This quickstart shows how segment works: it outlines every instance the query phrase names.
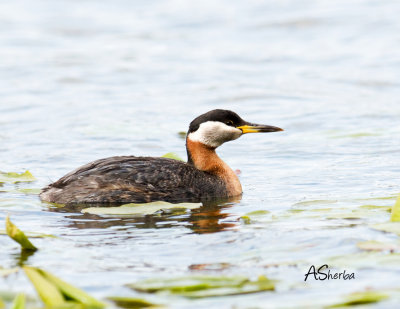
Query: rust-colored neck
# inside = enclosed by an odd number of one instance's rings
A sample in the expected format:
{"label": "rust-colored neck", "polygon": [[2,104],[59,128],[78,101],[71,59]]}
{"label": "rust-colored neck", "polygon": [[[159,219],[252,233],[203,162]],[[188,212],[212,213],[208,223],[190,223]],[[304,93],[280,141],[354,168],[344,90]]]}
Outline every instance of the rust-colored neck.
{"label": "rust-colored neck", "polygon": [[186,144],[188,155],[188,164],[192,164],[199,170],[213,174],[219,177],[223,180],[226,185],[229,196],[233,196],[238,195],[242,193],[242,188],[238,178],[234,171],[223,161],[219,157],[216,153],[214,148],[212,148],[200,142],[193,141],[188,138]]}

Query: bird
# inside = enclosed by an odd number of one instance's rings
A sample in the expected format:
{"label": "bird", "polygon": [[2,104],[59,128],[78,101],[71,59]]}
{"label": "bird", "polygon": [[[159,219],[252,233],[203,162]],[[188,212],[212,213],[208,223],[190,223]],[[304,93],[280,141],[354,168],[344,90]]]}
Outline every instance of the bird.
{"label": "bird", "polygon": [[97,160],[84,165],[69,173],[42,189],[39,195],[40,199],[45,202],[68,205],[84,205],[88,204],[117,205],[129,203],[145,203],[157,201],[165,201],[170,203],[209,200],[215,198],[224,198],[242,195],[242,187],[236,173],[216,154],[216,149],[226,142],[235,140],[245,134],[252,133],[262,133],[283,131],[283,129],[273,126],[256,124],[245,121],[235,112],[222,109],[214,109],[197,117],[190,123],[186,138],[187,162],[161,157],[115,156]]}

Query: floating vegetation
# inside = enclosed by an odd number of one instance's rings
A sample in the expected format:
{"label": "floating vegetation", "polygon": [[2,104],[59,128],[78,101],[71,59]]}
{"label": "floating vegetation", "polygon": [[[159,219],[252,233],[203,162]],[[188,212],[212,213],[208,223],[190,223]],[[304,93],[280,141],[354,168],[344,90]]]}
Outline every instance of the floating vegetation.
{"label": "floating vegetation", "polygon": [[370,225],[371,228],[378,230],[390,233],[394,233],[400,236],[400,195],[398,195],[396,202],[391,209],[391,219],[390,217],[391,222],[388,222]]}
{"label": "floating vegetation", "polygon": [[37,249],[29,240],[24,233],[13,224],[10,219],[8,215],[6,218],[6,231],[8,235],[8,236],[21,245],[22,249],[27,250],[36,251]]}
{"label": "floating vegetation", "polygon": [[[33,232],[26,231],[22,233],[24,233],[26,237],[31,238],[57,238],[59,237],[49,234],[48,234]],[[6,230],[0,230],[0,235],[8,235]]]}
{"label": "floating vegetation", "polygon": [[360,198],[354,200],[356,201],[362,201],[379,200],[395,200],[397,198],[398,194],[393,194],[395,195],[385,196],[376,197],[364,198]]}
{"label": "floating vegetation", "polygon": [[389,296],[388,294],[380,292],[372,291],[366,291],[364,292],[359,292],[353,293],[348,295],[343,302],[332,305],[327,307],[328,308],[347,307],[360,305],[374,303],[379,302],[388,298]]}
{"label": "floating vegetation", "polygon": [[11,308],[12,309],[25,309],[25,306],[26,298],[25,294],[18,294],[14,300],[12,305]]}
{"label": "floating vegetation", "polygon": [[345,209],[343,208],[338,211],[334,210],[325,217],[328,219],[358,219],[369,218],[373,217],[376,212],[377,211],[372,211],[368,209],[356,208],[358,209]]}
{"label": "floating vegetation", "polygon": [[34,286],[39,296],[45,305],[52,307],[61,306],[65,304],[65,300],[62,294],[56,286],[44,278],[41,274],[38,269],[31,267],[24,266],[23,270],[24,268],[25,273]]}
{"label": "floating vegetation", "polygon": [[258,280],[252,281],[245,277],[240,276],[230,277],[196,276],[188,276],[171,279],[151,279],[133,284],[129,284],[128,287],[140,292],[155,293],[160,293],[178,295],[190,298],[200,298],[221,296],[234,295],[253,293],[264,291],[271,291],[275,289],[275,285],[273,281],[264,276],[259,276]]}
{"label": "floating vegetation", "polygon": [[347,134],[334,136],[331,138],[355,138],[372,137],[380,136],[383,135],[379,133],[363,132],[355,132],[357,133]]}
{"label": "floating vegetation", "polygon": [[150,307],[155,308],[157,307],[160,308],[159,305],[151,303],[145,300],[140,298],[126,297],[108,297],[107,299],[115,303],[118,307],[125,308],[133,309],[134,308],[146,308]]}
{"label": "floating vegetation", "polygon": [[177,133],[178,135],[181,139],[185,139],[186,138],[187,132],[185,131],[180,131]]}
{"label": "floating vegetation", "polygon": [[23,172],[25,173],[20,173],[20,174],[13,172],[4,173],[6,172],[0,172],[0,183],[9,183],[28,182],[32,182],[36,180],[36,178],[28,171]]}
{"label": "floating vegetation", "polygon": [[38,268],[24,266],[23,269],[35,288],[40,298],[47,307],[56,307],[60,308],[68,305],[81,304],[90,308],[104,308],[105,304],[92,297],[82,290],[71,285],[63,281],[50,273]]}
{"label": "floating vegetation", "polygon": [[270,213],[269,211],[265,210],[256,210],[258,211],[253,211],[245,214],[245,216],[253,217],[254,216],[260,216],[265,215]]}
{"label": "floating vegetation", "polygon": [[391,212],[392,207],[390,206],[386,206],[370,205],[363,205],[359,206],[360,209],[377,210],[382,210],[387,212]]}
{"label": "floating vegetation", "polygon": [[329,266],[341,268],[354,268],[377,267],[378,265],[382,268],[387,268],[398,267],[400,264],[400,253],[386,253],[370,251],[368,252],[361,252],[352,254],[348,254],[329,258],[325,261]]}
{"label": "floating vegetation", "polygon": [[274,220],[278,220],[294,218],[305,218],[309,219],[314,218],[334,220],[348,220],[371,219],[375,219],[377,214],[385,214],[390,211],[391,207],[387,206],[364,205],[359,207],[351,208],[340,207],[324,208],[311,208],[301,209],[297,208],[291,209],[281,214],[275,215],[273,217]]}
{"label": "floating vegetation", "polygon": [[258,211],[253,211],[245,214],[240,217],[243,221],[246,224],[250,224],[254,218],[266,215],[270,213],[269,211],[265,210],[256,210]]}
{"label": "floating vegetation", "polygon": [[371,228],[378,230],[389,233],[394,233],[400,236],[400,222],[384,222],[386,223],[382,223],[370,225]]}
{"label": "floating vegetation", "polygon": [[312,205],[327,204],[334,204],[338,202],[338,200],[312,200],[310,201],[305,201],[299,202],[294,204],[294,206],[308,206]]}
{"label": "floating vegetation", "polygon": [[[324,199],[316,200],[302,201],[294,204],[292,205],[296,207],[299,206],[306,206],[323,205],[336,204],[340,202],[353,203],[363,202],[368,201],[376,201],[389,200],[393,200],[397,198],[398,194],[387,196],[382,196],[366,198],[343,199],[325,200]],[[387,206],[367,205],[363,205],[359,207],[363,207],[368,208],[369,206],[374,207],[385,207]]]}
{"label": "floating vegetation", "polygon": [[383,242],[372,240],[369,241],[366,241],[358,242],[357,245],[358,248],[363,250],[370,251],[391,251],[391,252],[400,250],[400,242],[394,243]]}
{"label": "floating vegetation", "polygon": [[27,195],[38,195],[41,191],[41,189],[35,188],[12,188],[14,189],[8,188],[0,188],[0,192],[17,193],[21,193]]}
{"label": "floating vegetation", "polygon": [[251,221],[250,217],[246,216],[241,216],[240,218],[242,219],[244,224],[250,224],[251,222]]}
{"label": "floating vegetation", "polygon": [[[80,289],[73,286],[65,282],[53,275],[41,269],[27,266],[22,267],[26,275],[33,285],[37,293],[47,308],[68,308],[85,309],[83,308],[99,309],[104,308],[106,305],[99,301]],[[2,308],[1,298],[6,299],[9,303],[14,298],[11,308],[20,309],[24,309],[25,307],[26,298],[24,294],[19,294],[14,297],[12,294],[0,294],[0,308]],[[1,269],[5,275],[18,272],[22,268],[14,268],[12,269]]]}
{"label": "floating vegetation", "polygon": [[394,222],[400,222],[400,195],[399,195],[394,206],[393,206],[391,214],[391,221]]}
{"label": "floating vegetation", "polygon": [[167,158],[176,160],[180,161],[184,161],[180,156],[173,152],[168,152],[170,153],[167,153],[162,156],[163,158]]}
{"label": "floating vegetation", "polygon": [[127,204],[117,207],[92,207],[83,209],[81,213],[86,213],[100,215],[148,215],[156,213],[166,209],[195,209],[201,207],[203,203],[179,203],[175,204],[161,201],[156,202],[137,204],[133,203]]}

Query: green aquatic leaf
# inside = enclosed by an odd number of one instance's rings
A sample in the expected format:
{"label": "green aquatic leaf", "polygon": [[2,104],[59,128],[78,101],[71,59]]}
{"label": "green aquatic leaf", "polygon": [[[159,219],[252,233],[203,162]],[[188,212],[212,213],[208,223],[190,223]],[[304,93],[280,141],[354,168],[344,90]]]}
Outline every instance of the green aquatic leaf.
{"label": "green aquatic leaf", "polygon": [[72,300],[85,305],[91,308],[101,308],[105,307],[105,305],[82,290],[69,284],[55,276],[43,270],[39,269],[38,270],[40,273],[46,280],[54,285],[59,290],[66,300]]}
{"label": "green aquatic leaf", "polygon": [[[293,206],[305,206],[322,205],[335,204],[339,202],[352,202],[352,203],[356,202],[373,201],[392,200],[397,198],[398,194],[395,195],[385,196],[372,197],[368,198],[358,198],[346,199],[326,200],[322,200],[324,199],[318,200],[302,201],[294,204]],[[367,207],[368,209],[369,205],[363,205],[366,209]],[[378,207],[385,207],[387,206],[376,206]],[[371,206],[375,206],[377,205],[370,205]]]}
{"label": "green aquatic leaf", "polygon": [[264,210],[256,210],[258,211],[254,211],[246,213],[245,215],[250,216],[250,217],[252,216],[256,217],[254,216],[260,216],[265,215],[270,213],[270,211]]}
{"label": "green aquatic leaf", "polygon": [[6,219],[6,231],[10,238],[11,238],[15,241],[21,245],[22,249],[36,251],[37,249],[29,240],[23,232],[19,229],[10,221],[9,216],[7,216]]}
{"label": "green aquatic leaf", "polygon": [[370,225],[371,228],[378,230],[389,233],[394,233],[400,236],[400,222],[385,222],[387,223],[382,223]]}
{"label": "green aquatic leaf", "polygon": [[[59,237],[49,234],[39,233],[35,232],[25,231],[24,233],[26,237],[31,238],[57,238]],[[5,230],[0,230],[0,235],[7,235],[7,231]]]}
{"label": "green aquatic leaf", "polygon": [[373,303],[379,302],[388,298],[389,296],[390,295],[380,292],[371,291],[367,291],[365,292],[359,292],[353,293],[348,295],[343,302],[326,307],[328,308],[347,307]]}
{"label": "green aquatic leaf", "polygon": [[172,152],[168,152],[170,153],[167,153],[162,156],[163,158],[167,158],[176,160],[180,161],[184,161],[183,159],[179,157],[176,153]]}
{"label": "green aquatic leaf", "polygon": [[374,251],[369,251],[365,252],[360,252],[327,258],[326,263],[330,267],[345,268],[345,269],[354,268],[358,269],[361,268],[376,268],[379,264],[379,267],[391,269],[400,265],[400,253],[386,253]]}
{"label": "green aquatic leaf", "polygon": [[21,193],[28,195],[39,195],[41,191],[41,189],[39,188],[19,188],[15,190],[16,192]]}
{"label": "green aquatic leaf", "polygon": [[65,304],[65,300],[62,294],[58,288],[53,284],[43,277],[39,270],[39,269],[32,267],[24,266],[23,269],[25,273],[34,286],[39,296],[45,305],[49,307],[53,307],[62,306]]}
{"label": "green aquatic leaf", "polygon": [[105,306],[103,303],[92,297],[82,290],[67,283],[55,276],[41,269],[32,267],[24,266],[23,269],[35,288],[40,297],[46,306],[61,308],[75,308],[80,306],[78,305],[83,305],[87,308],[104,308]]}
{"label": "green aquatic leaf", "polygon": [[354,199],[354,201],[363,201],[380,200],[395,200],[397,198],[398,194],[394,195],[377,197],[364,198]]}
{"label": "green aquatic leaf", "polygon": [[4,172],[0,172],[0,183],[10,183],[27,182],[31,182],[36,180],[36,178],[28,171],[23,172],[25,173],[20,173],[20,174],[13,172],[6,173]]}
{"label": "green aquatic leaf", "polygon": [[157,307],[161,305],[154,304],[145,300],[140,298],[126,297],[107,297],[107,299],[113,302],[119,307],[124,308],[135,309],[153,307]]}
{"label": "green aquatic leaf", "polygon": [[26,299],[25,294],[21,294],[17,295],[12,304],[11,309],[25,309],[25,305]]}
{"label": "green aquatic leaf", "polygon": [[382,242],[373,240],[369,241],[366,241],[358,242],[357,245],[358,248],[363,250],[370,251],[389,251],[400,250],[400,244],[399,242],[395,243]]}
{"label": "green aquatic leaf", "polygon": [[356,133],[348,134],[335,136],[332,138],[354,138],[371,137],[380,136],[383,134],[378,133],[362,132],[358,132]]}
{"label": "green aquatic leaf", "polygon": [[182,203],[174,204],[166,202],[160,201],[155,202],[139,204],[132,203],[123,205],[118,207],[92,207],[83,209],[81,213],[87,213],[99,215],[146,215],[153,214],[164,209],[195,209],[201,207],[203,203]]}
{"label": "green aquatic leaf", "polygon": [[400,195],[399,195],[394,206],[393,206],[391,214],[391,221],[394,222],[400,222]]}
{"label": "green aquatic leaf", "polygon": [[325,213],[334,212],[340,210],[344,210],[340,208],[339,209],[333,208],[319,208],[317,209],[311,209],[307,210],[310,212],[314,212]]}
{"label": "green aquatic leaf", "polygon": [[334,204],[338,202],[338,200],[312,200],[310,201],[305,201],[299,202],[294,204],[294,206],[305,206],[318,205],[323,204],[321,205],[330,204]]}
{"label": "green aquatic leaf", "polygon": [[249,216],[244,215],[240,217],[243,221],[244,224],[251,224],[251,220]]}
{"label": "green aquatic leaf", "polygon": [[185,139],[187,134],[187,132],[185,131],[179,131],[178,134],[179,137],[183,139]]}
{"label": "green aquatic leaf", "polygon": [[359,206],[360,209],[377,210],[381,210],[387,212],[391,212],[392,207],[390,206],[386,206],[370,205],[363,205]]}
{"label": "green aquatic leaf", "polygon": [[307,211],[304,209],[289,209],[287,212],[290,214],[296,214],[301,213]]}
{"label": "green aquatic leaf", "polygon": [[66,301],[61,305],[59,305],[55,307],[47,307],[44,309],[92,309],[92,308],[76,302],[72,301]]}
{"label": "green aquatic leaf", "polygon": [[368,218],[372,217],[377,213],[373,211],[369,211],[368,209],[343,209],[345,210],[340,210],[338,211],[334,210],[325,217],[328,219],[357,219]]}
{"label": "green aquatic leaf", "polygon": [[258,211],[253,211],[245,214],[240,217],[243,221],[246,224],[250,224],[254,218],[265,215],[270,213],[269,211],[265,210],[256,210]]}
{"label": "green aquatic leaf", "polygon": [[252,281],[245,277],[240,276],[232,277],[195,276],[194,276],[190,276],[171,279],[152,279],[128,285],[132,289],[142,292],[152,293],[159,292],[170,294],[174,294],[190,298],[197,298],[221,296],[245,294],[274,290],[275,286],[274,282],[264,276],[260,276],[257,280]]}
{"label": "green aquatic leaf", "polygon": [[0,192],[16,193],[20,193],[28,195],[38,195],[41,191],[41,189],[35,188],[0,188]]}
{"label": "green aquatic leaf", "polygon": [[381,206],[371,207],[369,204],[368,207],[348,208],[339,208],[335,207],[329,208],[323,208],[301,209],[290,209],[285,213],[280,215],[281,218],[301,217],[302,218],[314,218],[337,219],[345,219],[349,220],[360,219],[367,219],[376,218],[377,214],[381,213],[380,211],[387,213],[389,207]]}

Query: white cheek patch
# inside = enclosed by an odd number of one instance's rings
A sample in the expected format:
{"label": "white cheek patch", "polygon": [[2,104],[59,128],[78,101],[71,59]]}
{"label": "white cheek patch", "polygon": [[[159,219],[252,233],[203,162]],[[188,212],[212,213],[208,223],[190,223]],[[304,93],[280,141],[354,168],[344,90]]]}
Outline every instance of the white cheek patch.
{"label": "white cheek patch", "polygon": [[221,122],[215,121],[208,121],[203,123],[199,126],[198,130],[189,134],[188,137],[191,141],[195,141],[200,142],[206,145],[214,148],[218,147],[225,142],[237,139],[242,135],[242,130],[227,125]]}

